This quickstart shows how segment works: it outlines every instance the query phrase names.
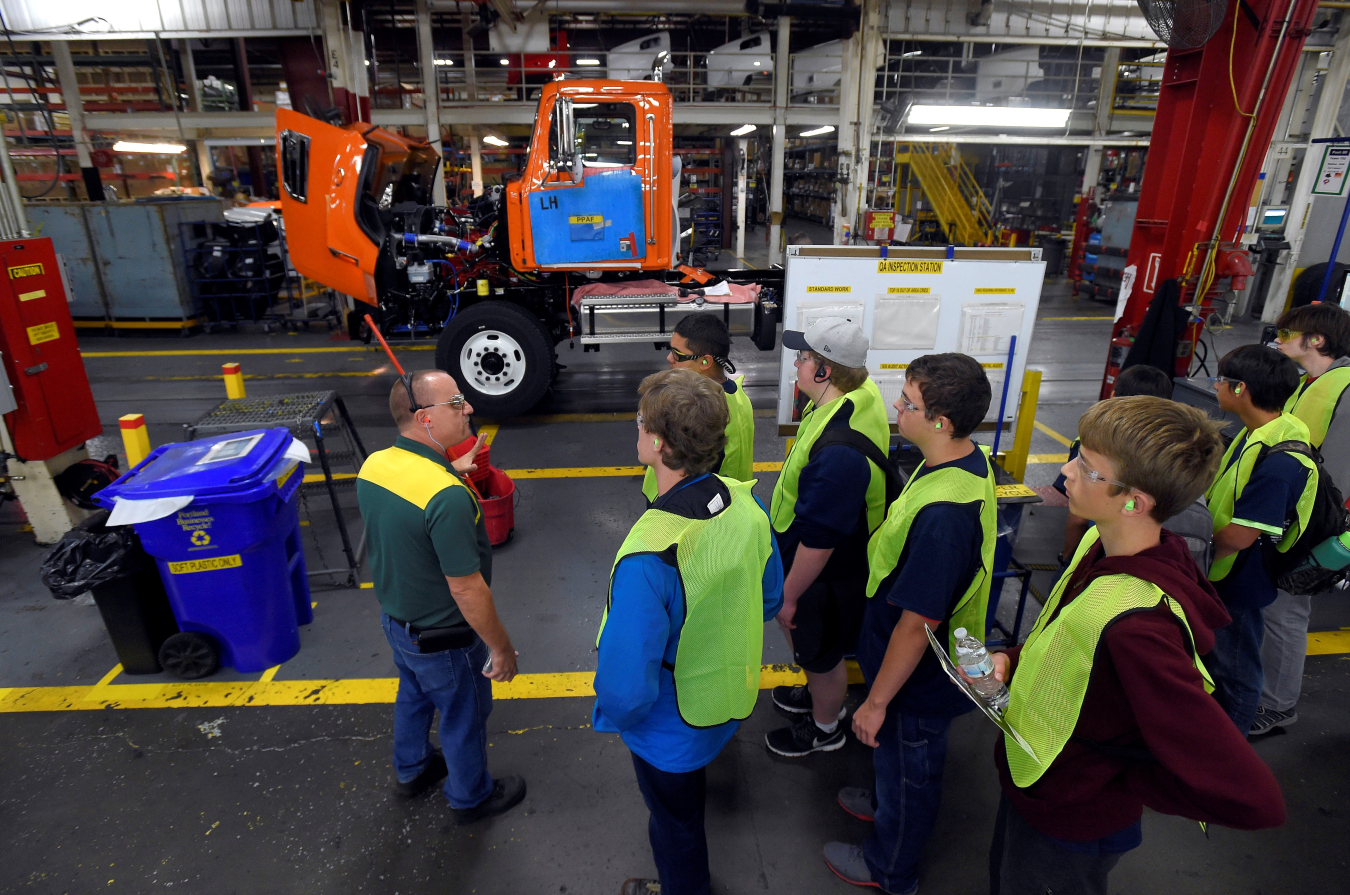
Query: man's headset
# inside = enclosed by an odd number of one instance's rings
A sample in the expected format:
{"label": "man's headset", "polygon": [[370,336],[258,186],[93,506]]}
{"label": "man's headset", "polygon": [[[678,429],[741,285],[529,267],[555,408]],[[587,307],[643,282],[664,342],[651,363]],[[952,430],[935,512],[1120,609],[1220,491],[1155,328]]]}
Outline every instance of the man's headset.
{"label": "man's headset", "polygon": [[414,373],[405,373],[399,378],[407,392],[409,403],[409,413],[415,413],[421,409],[426,409],[416,401],[413,388],[413,381]]}

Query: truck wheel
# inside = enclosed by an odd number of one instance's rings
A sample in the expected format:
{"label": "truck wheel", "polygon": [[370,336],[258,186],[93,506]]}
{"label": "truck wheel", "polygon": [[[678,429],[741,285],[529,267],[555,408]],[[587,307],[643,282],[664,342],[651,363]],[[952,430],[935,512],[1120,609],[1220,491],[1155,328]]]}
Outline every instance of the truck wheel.
{"label": "truck wheel", "polygon": [[456,315],[440,335],[436,352],[436,366],[451,374],[476,411],[487,417],[500,419],[519,415],[531,409],[544,395],[551,381],[554,363],[553,348],[538,321],[522,308],[504,301],[493,300],[473,305]]}
{"label": "truck wheel", "polygon": [[167,672],[180,679],[190,680],[202,678],[212,674],[219,668],[219,649],[211,636],[195,632],[181,632],[172,635],[163,642],[158,657],[161,665]]}

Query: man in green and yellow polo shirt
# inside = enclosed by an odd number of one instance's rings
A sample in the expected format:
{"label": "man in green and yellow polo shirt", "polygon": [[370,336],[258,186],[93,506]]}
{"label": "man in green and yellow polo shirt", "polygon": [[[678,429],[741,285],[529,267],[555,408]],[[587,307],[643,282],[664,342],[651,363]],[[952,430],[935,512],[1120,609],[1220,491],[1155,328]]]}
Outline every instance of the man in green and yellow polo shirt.
{"label": "man in green and yellow polo shirt", "polygon": [[[516,673],[516,652],[497,614],[490,588],[492,553],[478,497],[443,452],[445,447],[468,439],[471,408],[452,377],[438,369],[407,374],[391,389],[390,410],[400,432],[393,446],[368,456],[358,476],[357,493],[384,630],[399,672],[394,729],[394,762],[400,795],[415,796],[445,777],[444,792],[460,824],[507,811],[525,796],[525,782],[519,777],[493,778],[487,768],[485,723],[492,707],[491,680],[510,681]],[[435,711],[440,710],[439,735],[443,753],[434,750],[427,738]]]}
{"label": "man in green and yellow polo shirt", "polygon": [[[736,367],[730,360],[731,337],[725,323],[714,312],[690,314],[679,320],[672,333],[666,358],[670,368],[688,370],[712,381],[720,387],[725,396],[729,416],[725,431],[726,443],[712,472],[723,477],[743,482],[753,482],[754,423],[752,405],[743,388],[744,375],[735,376]],[[644,477],[642,492],[649,502],[655,501],[658,493],[658,484],[652,468],[648,467]]]}

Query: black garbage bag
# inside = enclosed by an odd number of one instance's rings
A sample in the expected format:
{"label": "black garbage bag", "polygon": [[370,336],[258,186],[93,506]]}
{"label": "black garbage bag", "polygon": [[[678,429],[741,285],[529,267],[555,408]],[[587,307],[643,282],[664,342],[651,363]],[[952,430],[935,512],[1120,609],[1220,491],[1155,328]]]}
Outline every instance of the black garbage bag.
{"label": "black garbage bag", "polygon": [[109,514],[106,510],[94,515],[66,534],[48,554],[41,567],[41,579],[57,600],[73,599],[96,586],[135,572],[142,562],[139,542],[131,526],[105,527]]}

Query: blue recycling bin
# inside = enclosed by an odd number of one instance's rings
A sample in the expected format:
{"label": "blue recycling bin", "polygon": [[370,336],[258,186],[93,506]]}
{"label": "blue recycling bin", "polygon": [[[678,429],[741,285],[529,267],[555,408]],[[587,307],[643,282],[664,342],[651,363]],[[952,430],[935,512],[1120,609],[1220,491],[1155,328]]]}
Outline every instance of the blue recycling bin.
{"label": "blue recycling bin", "polygon": [[[298,491],[304,476],[304,463],[286,454],[294,439],[288,430],[276,427],[157,447],[146,459],[95,496],[99,504],[112,510],[117,500],[160,503],[135,503],[141,516],[166,515],[132,523],[147,553],[155,558],[181,632],[161,649],[161,662],[179,677],[199,677],[214,672],[216,661],[242,672],[262,671],[290,659],[300,650],[298,627],[313,620],[298,514]],[[174,509],[188,495],[192,502]]]}

